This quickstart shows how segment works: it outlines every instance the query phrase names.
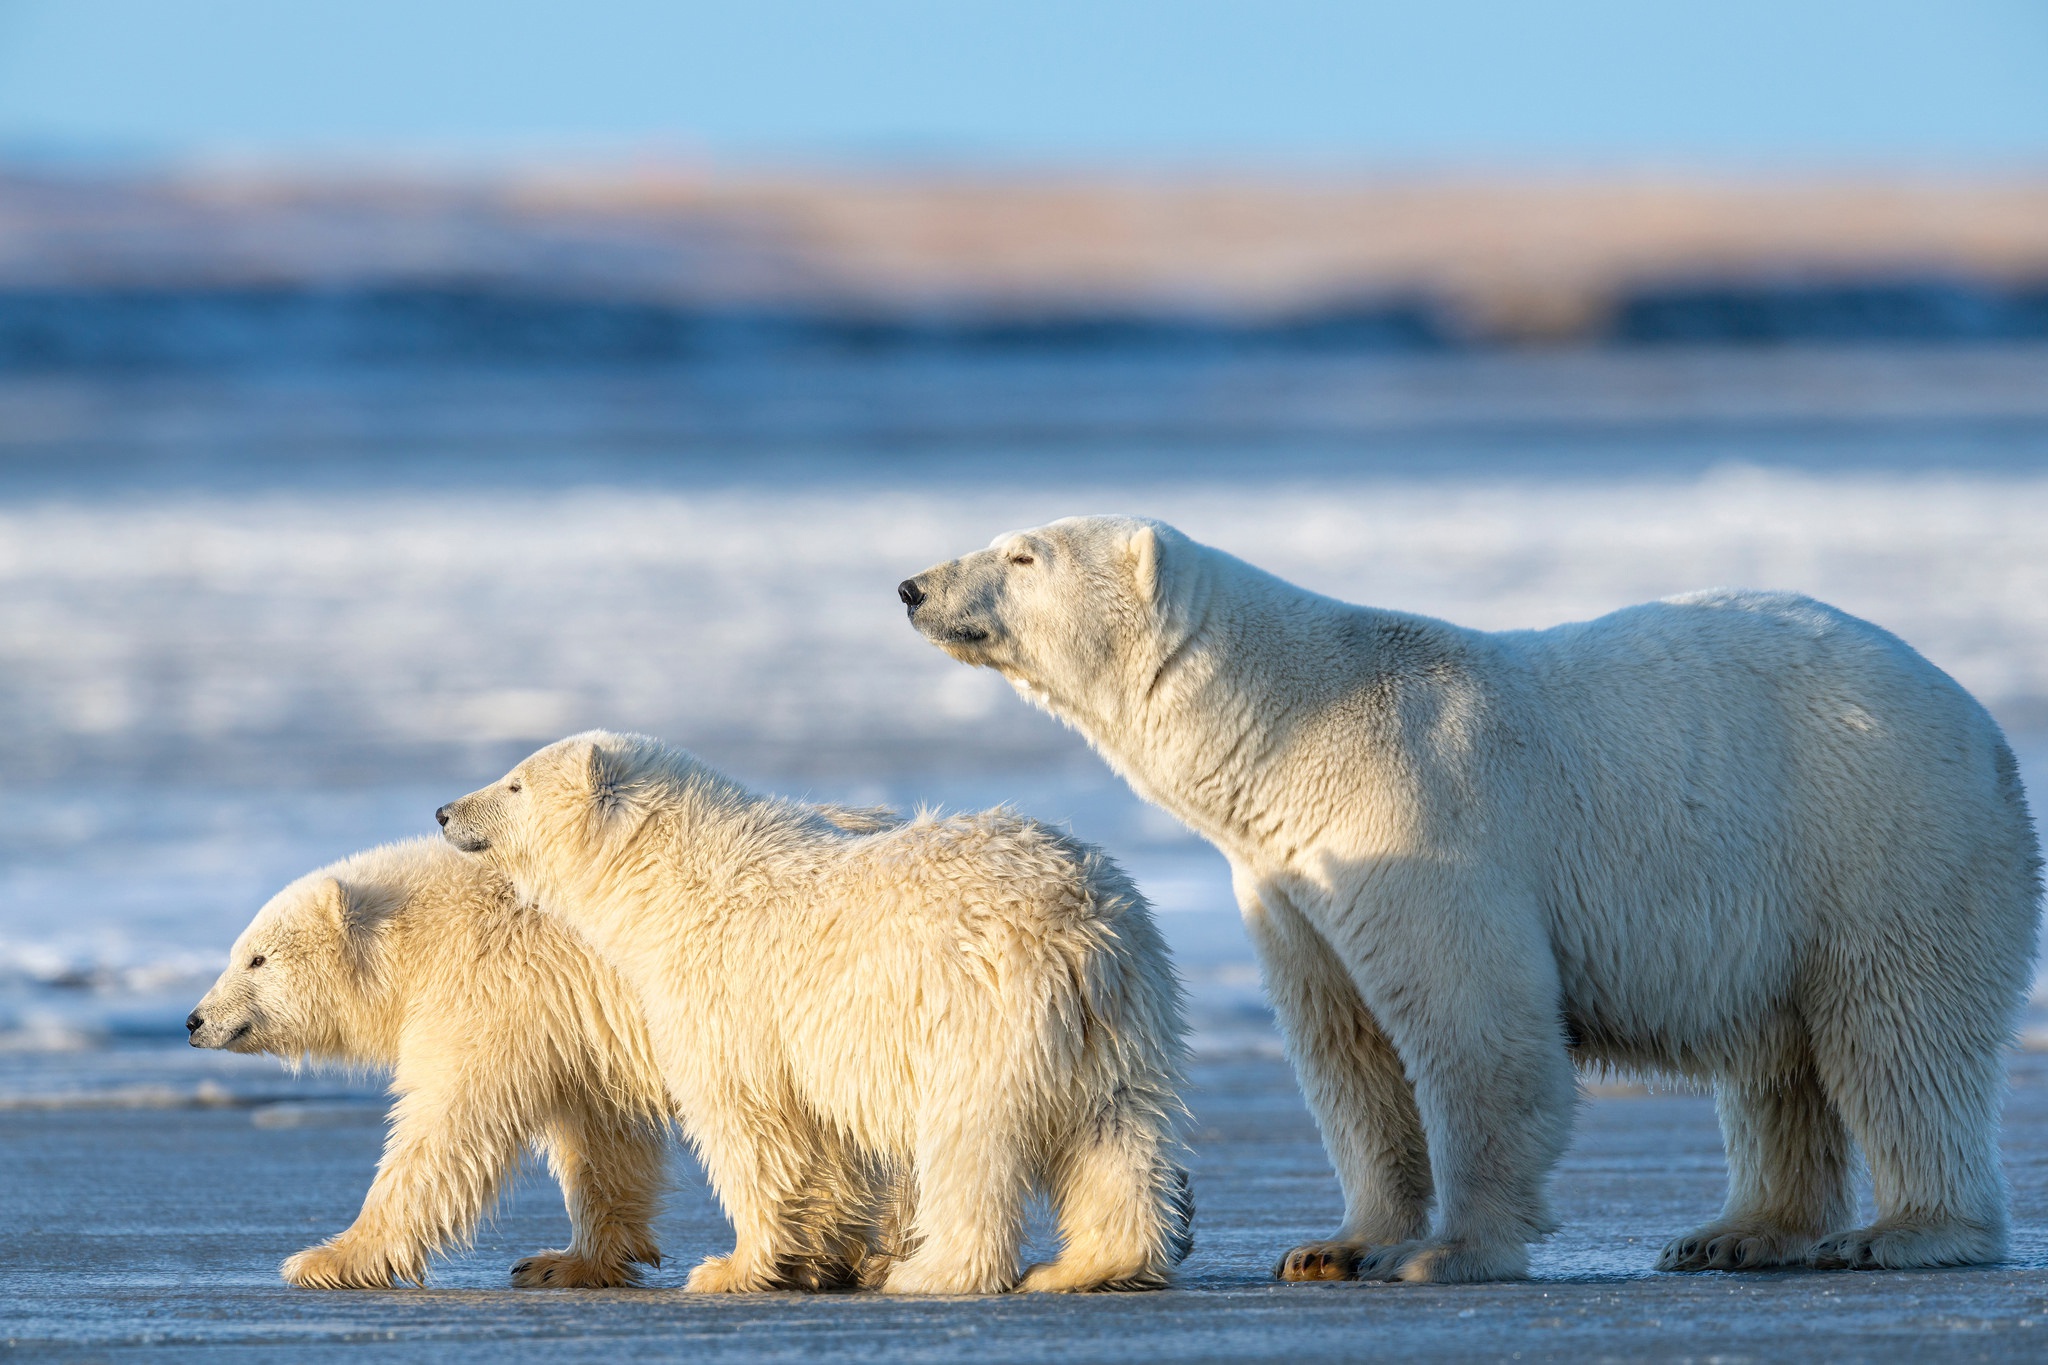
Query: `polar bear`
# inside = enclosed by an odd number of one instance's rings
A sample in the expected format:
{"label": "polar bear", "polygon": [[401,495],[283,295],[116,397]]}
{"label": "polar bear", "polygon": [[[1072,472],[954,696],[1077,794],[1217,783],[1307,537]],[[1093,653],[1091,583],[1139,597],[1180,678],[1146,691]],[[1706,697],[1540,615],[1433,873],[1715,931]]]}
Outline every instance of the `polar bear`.
{"label": "polar bear", "polygon": [[[696,1291],[753,1291],[789,1285],[791,1261],[837,1246],[858,1265],[877,1185],[903,1200],[904,1244],[880,1279],[886,1292],[942,1294],[1159,1287],[1188,1248],[1189,1209],[1175,1132],[1184,1029],[1177,978],[1144,898],[1106,856],[1054,830],[1004,811],[915,821],[871,835],[846,834],[798,803],[756,796],[682,752],[642,737],[590,732],[543,748],[501,780],[439,811],[447,839],[488,859],[521,890],[589,939],[641,998],[677,1113],[736,1229],[735,1250],[698,1265],[687,1282]],[[1058,1207],[1062,1254],[1018,1279],[1025,1200],[1036,1188]]]}
{"label": "polar bear", "polygon": [[[2013,758],[1995,723],[1960,687],[1891,634],[1799,595],[1713,591],[1630,608],[1590,622],[1492,635],[1305,592],[1153,520],[1092,516],[998,537],[988,549],[919,573],[898,588],[915,628],[958,660],[999,670],[1028,698],[1079,729],[1129,783],[1224,851],[1286,1041],[1344,1191],[1343,1227],[1282,1257],[1281,1277],[1477,1281],[1524,1276],[1528,1242],[1551,1228],[1545,1181],[1566,1142],[1576,1094],[1572,1061],[1712,1080],[1726,1142],[1731,1186],[1721,1217],[1664,1248],[1660,1268],[1901,1267],[1991,1262],[2005,1249],[2006,1201],[1995,1145],[2005,1060],[2034,949],[2041,860]],[[1873,1171],[1878,1218],[1854,1227],[1851,1139]]]}
{"label": "polar bear", "polygon": [[669,1104],[636,1003],[614,972],[562,924],[516,901],[504,879],[435,838],[375,848],[301,877],[271,899],[237,940],[227,968],[186,1021],[192,1045],[391,1070],[396,1103],[379,1172],[352,1227],[284,1262],[284,1279],[307,1288],[385,1288],[401,1282],[424,1283],[428,1259],[438,1248],[467,1238],[529,1143],[542,1147],[563,1188],[573,1229],[570,1247],[524,1259],[511,1272],[519,1286],[602,1287],[636,1283],[636,1265],[660,1263],[651,1225],[664,1184]]}

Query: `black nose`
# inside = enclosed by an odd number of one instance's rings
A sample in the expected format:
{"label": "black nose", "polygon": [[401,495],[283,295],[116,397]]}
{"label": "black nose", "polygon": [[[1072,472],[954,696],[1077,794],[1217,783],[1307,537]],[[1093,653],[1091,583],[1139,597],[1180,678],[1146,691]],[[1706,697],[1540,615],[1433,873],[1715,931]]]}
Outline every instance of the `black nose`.
{"label": "black nose", "polygon": [[185,1025],[189,1033],[195,1032],[203,1026],[204,1020],[200,1014],[195,1011],[186,1016]]}
{"label": "black nose", "polygon": [[899,598],[908,608],[914,609],[925,600],[926,595],[914,579],[907,579],[900,583],[897,590]]}
{"label": "black nose", "polygon": [[443,828],[448,824],[450,818],[449,811],[449,806],[445,805],[437,809],[436,814],[437,823]]}

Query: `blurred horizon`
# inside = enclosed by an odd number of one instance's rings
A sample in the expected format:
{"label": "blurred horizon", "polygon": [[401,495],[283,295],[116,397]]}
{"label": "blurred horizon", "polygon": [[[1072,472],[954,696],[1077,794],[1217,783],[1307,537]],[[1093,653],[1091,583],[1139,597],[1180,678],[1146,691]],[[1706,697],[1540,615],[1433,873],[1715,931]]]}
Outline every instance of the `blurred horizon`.
{"label": "blurred horizon", "polygon": [[648,0],[262,3],[258,0],[0,0],[0,371],[298,364],[671,364],[715,356],[862,351],[1381,354],[1529,345],[2038,344],[2048,338],[2048,10],[2029,0],[1734,0],[1642,6],[1611,0],[1452,0],[1429,6],[1306,0],[1050,0],[1028,7],[973,0],[767,0],[741,7]]}

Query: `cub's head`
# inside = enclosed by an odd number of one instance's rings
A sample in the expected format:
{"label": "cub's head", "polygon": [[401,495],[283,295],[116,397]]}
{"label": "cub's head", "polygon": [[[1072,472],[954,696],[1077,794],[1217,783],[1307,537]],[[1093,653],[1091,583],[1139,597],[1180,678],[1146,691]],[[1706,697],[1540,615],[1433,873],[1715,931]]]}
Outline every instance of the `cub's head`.
{"label": "cub's head", "polygon": [[589,861],[623,830],[637,828],[645,812],[647,787],[680,757],[646,737],[591,731],[550,744],[521,762],[500,780],[443,806],[435,813],[446,839],[458,849],[485,857],[528,899],[553,899],[564,875]]}
{"label": "cub's head", "polygon": [[1100,710],[1100,702],[1154,671],[1171,649],[1176,617],[1164,595],[1163,564],[1190,542],[1165,523],[1131,517],[1099,516],[1064,519],[1036,529],[999,535],[987,549],[932,567],[898,585],[913,627],[962,662],[997,669],[1027,698],[1072,719]]}
{"label": "cub's head", "polygon": [[269,900],[235,942],[227,968],[186,1019],[191,1046],[250,1053],[268,1052],[284,1056],[341,1056],[354,1051],[350,1039],[369,970],[368,960],[378,928],[392,908],[384,888],[351,885],[323,871],[298,879]]}

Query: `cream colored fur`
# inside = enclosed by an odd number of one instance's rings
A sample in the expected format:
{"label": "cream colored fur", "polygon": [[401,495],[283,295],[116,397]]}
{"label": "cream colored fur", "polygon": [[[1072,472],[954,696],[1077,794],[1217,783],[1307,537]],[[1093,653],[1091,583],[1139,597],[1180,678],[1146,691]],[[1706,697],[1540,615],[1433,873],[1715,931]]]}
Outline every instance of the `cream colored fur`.
{"label": "cream colored fur", "polygon": [[651,1226],[663,1190],[668,1101],[637,1006],[617,975],[561,923],[519,903],[497,873],[432,838],[375,848],[300,878],[270,900],[236,942],[227,969],[193,1012],[192,1044],[391,1071],[395,1099],[383,1160],[356,1222],[345,1231],[286,1260],[282,1275],[296,1285],[320,1288],[385,1288],[404,1281],[423,1285],[432,1253],[468,1238],[528,1143],[542,1148],[563,1189],[573,1227],[570,1246],[522,1260],[512,1271],[515,1285],[594,1288],[635,1283],[636,1264],[660,1261]]}
{"label": "cream colored fur", "polygon": [[[590,733],[544,748],[498,783],[444,807],[445,831],[587,937],[637,990],[679,1115],[737,1232],[733,1252],[704,1261],[688,1280],[695,1291],[741,1291],[876,1281],[891,1292],[946,1294],[1157,1287],[1188,1248],[1185,1175],[1172,1159],[1183,1031],[1177,982],[1145,901],[1109,859],[1057,832],[1004,811],[916,821],[869,835],[846,833],[801,804],[755,796],[685,754],[639,737]],[[1056,1205],[1063,1244],[1058,1260],[1018,1275],[1024,1205],[1035,1189]],[[901,1244],[875,1227],[903,1205]]]}
{"label": "cream colored fur", "polygon": [[[1798,595],[1719,591],[1681,597],[1550,630],[1491,634],[1318,597],[1148,520],[1083,517],[1012,535],[905,582],[913,624],[961,661],[998,668],[1022,693],[1078,728],[1137,790],[1223,850],[1292,1056],[1339,1176],[1347,1209],[1338,1233],[1283,1257],[1283,1277],[1479,1281],[1525,1274],[1527,1242],[1551,1227],[1544,1184],[1567,1139],[1576,1094],[1571,1060],[1713,1080],[1727,1142],[1731,1189],[1721,1217],[1664,1249],[1662,1268],[1927,1266],[1997,1261],[2006,1246],[2006,1203],[1995,1143],[2007,1048],[2034,952],[2041,863],[2013,757],[1992,720],[1961,688],[1891,634]],[[1852,1140],[1874,1174],[1877,1220],[1858,1227],[1851,1192]]]}

